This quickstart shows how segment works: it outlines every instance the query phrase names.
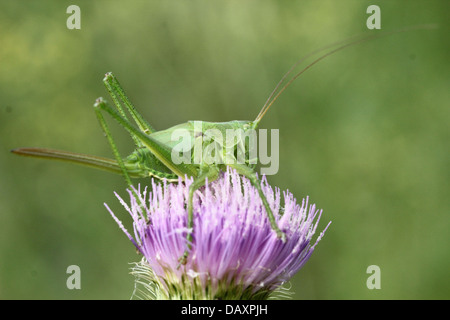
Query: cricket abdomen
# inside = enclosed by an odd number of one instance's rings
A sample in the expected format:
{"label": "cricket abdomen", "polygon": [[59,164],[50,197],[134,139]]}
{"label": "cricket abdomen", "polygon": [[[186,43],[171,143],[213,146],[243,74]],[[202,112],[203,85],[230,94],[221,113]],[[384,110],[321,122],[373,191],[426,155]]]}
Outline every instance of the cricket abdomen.
{"label": "cricket abdomen", "polygon": [[170,171],[167,167],[152,154],[147,148],[143,147],[144,148],[139,148],[134,151],[125,159],[125,165],[130,175],[136,177],[136,176],[145,178],[146,177],[154,177],[161,180],[165,179],[173,182],[178,181],[178,176]]}

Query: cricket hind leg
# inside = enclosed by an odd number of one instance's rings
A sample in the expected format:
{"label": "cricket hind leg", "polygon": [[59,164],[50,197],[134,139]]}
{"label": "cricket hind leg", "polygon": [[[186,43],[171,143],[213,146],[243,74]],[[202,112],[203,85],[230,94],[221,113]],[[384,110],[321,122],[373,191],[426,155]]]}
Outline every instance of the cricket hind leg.
{"label": "cricket hind leg", "polygon": [[[125,121],[129,121],[125,112],[119,100],[120,97],[127,110],[131,115],[142,131],[147,130],[153,130],[151,127],[136,110],[124,92],[114,75],[110,72],[105,74],[103,81],[119,113]],[[122,159],[106,122],[100,110],[102,107],[106,105],[106,101],[102,98],[98,98],[94,104],[94,108],[97,118],[104,133],[107,138],[115,158],[119,166],[128,186],[132,191],[135,196],[137,195],[132,186],[130,177]],[[137,147],[142,147],[141,141],[134,135],[130,133],[131,136],[134,142]]]}
{"label": "cricket hind leg", "polygon": [[193,236],[192,238],[194,224],[193,223],[193,198],[194,192],[206,184],[207,178],[209,183],[217,179],[219,176],[220,170],[216,167],[212,166],[210,167],[206,167],[208,171],[201,172],[198,177],[196,177],[192,183],[189,188],[188,203],[188,218],[187,229],[188,229],[186,238],[187,242],[187,246],[183,254],[179,259],[179,263],[178,267],[182,264],[186,264],[189,253],[192,247]]}
{"label": "cricket hind leg", "polygon": [[124,118],[107,103],[103,98],[99,98],[94,106],[98,109],[102,109],[108,113],[125,129],[133,136],[135,136],[157,159],[173,173],[183,178],[187,175],[190,176],[198,176],[198,172],[196,168],[189,164],[179,163],[181,164],[175,164],[172,160],[172,149],[166,144],[162,142],[134,127],[134,125]]}
{"label": "cricket hind leg", "polygon": [[235,169],[239,174],[244,176],[249,179],[251,183],[257,190],[265,208],[271,227],[276,233],[278,237],[284,242],[286,242],[286,234],[280,230],[278,226],[274,216],[266,197],[263,192],[261,186],[261,182],[258,178],[255,172],[250,168],[244,165],[236,164],[229,164],[229,167]]}
{"label": "cricket hind leg", "polygon": [[124,164],[124,162],[119,152],[112,136],[105,120],[103,116],[99,107],[100,105],[106,103],[101,97],[95,101],[94,107],[95,113],[102,129],[109,143],[112,150],[114,156],[119,166],[129,188],[134,192],[134,188],[132,186],[131,180],[127,170]]}
{"label": "cricket hind leg", "polygon": [[112,136],[105,120],[102,114],[101,109],[105,108],[109,108],[106,101],[102,98],[98,98],[94,105],[94,109],[97,117],[99,121],[101,127],[109,143],[115,158],[129,189],[136,200],[139,201],[141,208],[145,208],[145,204],[140,196],[137,192],[131,181],[130,176],[126,168],[123,160],[120,154]]}
{"label": "cricket hind leg", "polygon": [[[143,117],[137,110],[126,95],[123,89],[116,78],[111,72],[107,72],[103,80],[104,84],[108,91],[121,116],[125,119],[128,120],[128,119],[120,101],[122,102],[128,112],[131,116],[138,127],[142,132],[146,134],[150,134],[155,131],[153,128]],[[132,135],[133,140],[138,147],[142,146],[141,142],[134,136]]]}

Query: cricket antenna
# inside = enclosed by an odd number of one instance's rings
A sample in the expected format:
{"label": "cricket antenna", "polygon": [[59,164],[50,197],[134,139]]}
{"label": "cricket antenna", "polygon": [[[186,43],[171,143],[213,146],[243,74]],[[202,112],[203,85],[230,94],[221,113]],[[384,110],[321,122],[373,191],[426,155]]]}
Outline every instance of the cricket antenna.
{"label": "cricket antenna", "polygon": [[[290,85],[296,79],[307,70],[320,61],[331,55],[348,47],[362,43],[371,40],[394,34],[416,30],[422,30],[437,29],[437,24],[428,24],[426,25],[418,25],[383,33],[378,33],[368,36],[363,37],[360,35],[351,37],[351,38],[328,45],[314,51],[308,54],[297,61],[280,80],[266,101],[258,115],[254,121],[255,125],[259,123],[269,109],[278,98]],[[334,47],[336,48],[321,55],[308,65],[296,74],[280,89],[285,80],[297,66],[308,58],[316,54]]]}

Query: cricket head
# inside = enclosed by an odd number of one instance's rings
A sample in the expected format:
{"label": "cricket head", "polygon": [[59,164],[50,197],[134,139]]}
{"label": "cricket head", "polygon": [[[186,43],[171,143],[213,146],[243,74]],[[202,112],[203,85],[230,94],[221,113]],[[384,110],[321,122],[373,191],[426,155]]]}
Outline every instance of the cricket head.
{"label": "cricket head", "polygon": [[244,133],[245,132],[251,130],[256,130],[258,126],[259,122],[255,121],[246,121],[243,126]]}

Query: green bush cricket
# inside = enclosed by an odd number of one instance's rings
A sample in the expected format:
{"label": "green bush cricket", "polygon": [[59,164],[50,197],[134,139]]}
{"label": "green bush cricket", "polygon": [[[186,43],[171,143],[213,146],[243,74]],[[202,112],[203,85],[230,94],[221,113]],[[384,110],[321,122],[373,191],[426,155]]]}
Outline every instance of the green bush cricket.
{"label": "green bush cricket", "polygon": [[[323,59],[345,48],[386,34],[377,34],[362,38],[354,38],[324,47],[309,54],[296,62],[282,78],[269,97],[254,121],[206,122],[202,122],[201,132],[195,129],[195,121],[188,121],[165,130],[157,131],[142,117],[125,94],[119,83],[112,73],[107,73],[103,80],[106,87],[116,108],[114,109],[102,98],[98,98],[94,105],[95,113],[111,147],[115,159],[111,159],[83,154],[57,150],[40,148],[19,148],[11,151],[19,155],[50,159],[67,161],[123,175],[129,187],[133,190],[131,178],[144,177],[151,177],[175,183],[181,178],[192,177],[193,181],[189,189],[188,206],[187,247],[183,255],[180,259],[180,263],[185,263],[192,243],[193,217],[193,198],[194,192],[204,185],[218,178],[219,174],[229,166],[250,180],[251,184],[257,189],[266,210],[267,215],[272,228],[281,241],[285,241],[285,233],[279,229],[272,211],[261,189],[261,182],[255,171],[256,159],[248,157],[246,161],[237,164],[235,155],[239,153],[249,156],[249,147],[245,140],[246,133],[257,128],[259,123],[271,106],[285,89],[306,70]],[[237,130],[243,134],[237,136],[231,143],[220,141],[213,136],[207,136],[210,141],[223,150],[218,158],[223,161],[216,162],[194,161],[178,163],[173,160],[174,149],[179,143],[173,139],[174,130],[182,130],[188,133],[192,143],[188,147],[193,148],[198,138],[202,137],[210,128],[224,133],[228,130]],[[102,113],[106,112],[129,132],[137,148],[128,157],[122,158],[119,153]],[[328,50],[296,74],[281,88],[287,76],[303,61],[313,55]],[[395,31],[388,34],[396,33],[410,30],[413,28]],[[130,115],[135,125],[128,119]],[[192,155],[191,161],[196,156]]]}

